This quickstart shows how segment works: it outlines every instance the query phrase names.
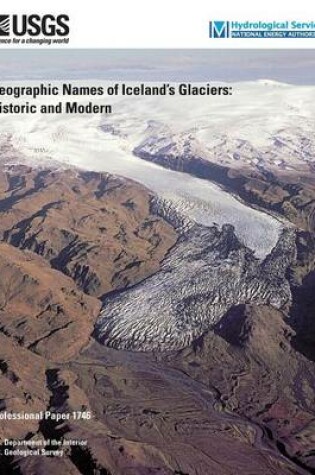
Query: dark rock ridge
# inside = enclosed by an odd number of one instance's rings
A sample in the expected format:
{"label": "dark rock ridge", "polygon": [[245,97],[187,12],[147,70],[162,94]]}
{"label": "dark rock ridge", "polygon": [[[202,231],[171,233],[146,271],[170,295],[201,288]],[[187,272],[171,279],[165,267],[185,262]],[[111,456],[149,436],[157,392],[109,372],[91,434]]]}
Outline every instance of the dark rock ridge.
{"label": "dark rock ridge", "polygon": [[297,172],[292,172],[281,170],[267,169],[262,167],[252,168],[245,164],[240,168],[234,168],[226,163],[219,163],[214,156],[204,157],[201,151],[190,146],[178,149],[174,147],[168,150],[153,146],[149,143],[145,142],[134,149],[133,153],[141,159],[155,163],[172,170],[187,173],[197,177],[217,183],[240,197],[246,202],[264,209],[270,210],[285,217],[297,226],[313,232],[315,228],[315,204],[314,195],[315,189],[311,172],[307,169],[299,172],[299,179],[297,184]]}

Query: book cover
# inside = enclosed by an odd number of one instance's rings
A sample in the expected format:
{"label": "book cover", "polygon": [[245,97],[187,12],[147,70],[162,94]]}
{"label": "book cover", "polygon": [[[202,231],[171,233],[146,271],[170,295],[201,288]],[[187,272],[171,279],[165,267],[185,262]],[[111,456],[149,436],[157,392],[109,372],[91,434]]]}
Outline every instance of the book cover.
{"label": "book cover", "polygon": [[74,4],[57,0],[49,5],[32,0],[26,4],[14,0],[0,10],[0,475],[286,475],[315,473],[315,177],[315,24],[312,6],[303,1],[289,5],[236,3],[182,2],[127,2]]}

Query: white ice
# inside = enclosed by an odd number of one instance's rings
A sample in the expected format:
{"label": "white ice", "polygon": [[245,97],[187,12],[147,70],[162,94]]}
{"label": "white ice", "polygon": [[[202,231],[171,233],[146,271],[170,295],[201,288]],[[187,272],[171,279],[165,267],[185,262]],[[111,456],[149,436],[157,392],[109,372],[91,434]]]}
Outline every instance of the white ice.
{"label": "white ice", "polygon": [[[190,97],[181,96],[161,97],[63,97],[64,101],[92,102],[113,105],[112,115],[70,115],[60,114],[48,115],[38,114],[26,116],[20,115],[0,115],[0,150],[2,161],[13,156],[25,158],[29,162],[42,165],[49,164],[50,160],[91,170],[116,173],[141,182],[162,197],[170,200],[186,215],[204,225],[230,223],[234,225],[238,236],[243,242],[255,251],[258,257],[264,257],[276,243],[282,225],[273,217],[247,206],[212,183],[181,173],[168,170],[135,157],[132,152],[134,148],[150,137],[169,137],[170,142],[178,140],[195,140],[205,157],[225,138],[230,145],[242,139],[252,144],[246,147],[246,153],[250,153],[251,147],[260,148],[285,140],[288,147],[296,147],[295,132],[299,126],[299,134],[310,138],[315,116],[313,105],[315,94],[315,89],[311,87],[286,85],[268,81],[234,84],[232,96]],[[60,97],[38,99],[38,103],[58,103]],[[76,85],[101,85],[106,87],[106,82],[84,81]],[[7,102],[13,99],[6,97],[1,102]],[[28,100],[24,98],[15,102]]]}

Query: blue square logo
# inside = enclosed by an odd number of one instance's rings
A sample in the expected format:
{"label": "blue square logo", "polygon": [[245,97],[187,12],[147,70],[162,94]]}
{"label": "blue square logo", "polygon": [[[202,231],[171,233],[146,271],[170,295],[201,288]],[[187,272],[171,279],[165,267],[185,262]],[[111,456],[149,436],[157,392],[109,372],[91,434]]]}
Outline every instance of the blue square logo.
{"label": "blue square logo", "polygon": [[229,22],[227,21],[210,21],[209,24],[209,37],[212,38],[228,38],[229,36]]}

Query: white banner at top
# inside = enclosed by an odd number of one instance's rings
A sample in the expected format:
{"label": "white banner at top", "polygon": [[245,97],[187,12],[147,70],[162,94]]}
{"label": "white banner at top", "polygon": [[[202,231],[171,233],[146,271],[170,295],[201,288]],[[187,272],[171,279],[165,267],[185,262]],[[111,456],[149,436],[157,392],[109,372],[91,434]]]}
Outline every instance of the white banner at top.
{"label": "white banner at top", "polygon": [[296,2],[276,2],[268,0],[259,3],[247,0],[233,1],[222,0],[215,2],[208,0],[196,0],[192,2],[186,2],[182,0],[161,0],[155,1],[129,0],[73,2],[58,0],[46,3],[36,0],[20,1],[12,0],[0,8],[0,48],[117,48],[177,48],[236,49],[251,48],[268,49],[315,48],[315,3],[308,0],[300,0]]}

